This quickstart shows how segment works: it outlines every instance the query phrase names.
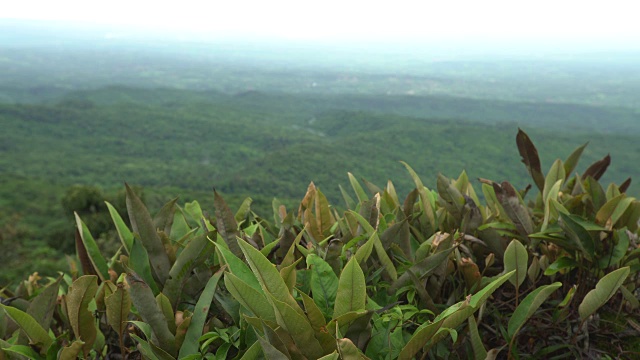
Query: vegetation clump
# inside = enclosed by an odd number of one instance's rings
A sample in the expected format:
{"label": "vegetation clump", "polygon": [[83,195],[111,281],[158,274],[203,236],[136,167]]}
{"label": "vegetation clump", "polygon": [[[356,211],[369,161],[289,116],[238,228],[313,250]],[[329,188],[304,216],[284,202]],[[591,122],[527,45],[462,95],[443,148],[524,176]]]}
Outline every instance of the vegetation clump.
{"label": "vegetation clump", "polygon": [[615,358],[637,357],[640,353],[639,285],[640,251],[638,244],[639,201],[625,193],[631,181],[604,187],[598,182],[612,160],[608,156],[590,166],[583,174],[573,174],[586,143],[543,173],[537,150],[527,134],[519,130],[515,142],[534,184],[518,190],[511,183],[480,179],[481,192],[476,192],[464,170],[456,180],[438,174],[436,189],[428,189],[409,165],[404,164],[415,186],[404,199],[399,199],[392,181],[381,187],[348,174],[353,193],[341,188],[346,208],[340,212],[312,182],[297,209],[288,209],[274,199],[272,216],[265,217],[252,211],[249,197],[233,213],[220,194],[214,191],[213,214],[203,211],[197,200],[180,206],[174,198],[152,216],[136,191],[126,185],[127,222],[121,217],[122,207],[106,206],[121,242],[119,249],[105,257],[85,220],[100,203],[86,202],[87,214],[75,214],[77,260],[70,260],[71,271],[56,278],[40,278],[36,272],[14,289],[0,289],[0,359],[101,358],[190,359],[266,359]]}

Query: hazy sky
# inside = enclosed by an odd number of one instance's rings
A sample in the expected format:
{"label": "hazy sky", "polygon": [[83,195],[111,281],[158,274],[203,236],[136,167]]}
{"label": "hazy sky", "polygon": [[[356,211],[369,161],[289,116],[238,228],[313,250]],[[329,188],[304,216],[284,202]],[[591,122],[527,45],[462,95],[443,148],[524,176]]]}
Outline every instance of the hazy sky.
{"label": "hazy sky", "polygon": [[543,39],[597,41],[640,42],[640,26],[637,18],[640,6],[629,0],[588,1],[580,0],[539,0],[535,1],[503,0],[457,0],[417,1],[395,0],[391,1],[341,0],[306,1],[300,0],[218,0],[202,1],[188,0],[174,1],[122,0],[99,1],[85,0],[22,0],[4,2],[0,17],[33,19],[76,20],[98,23],[135,25],[147,28],[161,28],[172,30],[196,31],[216,36],[242,35],[300,39],[319,39],[422,40],[460,38],[476,38],[506,40],[525,39]]}

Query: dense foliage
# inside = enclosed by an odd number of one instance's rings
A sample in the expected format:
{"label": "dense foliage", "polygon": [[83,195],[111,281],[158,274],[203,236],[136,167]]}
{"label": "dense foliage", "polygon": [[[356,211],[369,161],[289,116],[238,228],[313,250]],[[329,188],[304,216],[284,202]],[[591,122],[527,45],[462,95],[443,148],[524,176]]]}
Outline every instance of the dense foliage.
{"label": "dense foliage", "polygon": [[312,182],[299,205],[291,208],[274,201],[268,218],[252,210],[250,197],[233,211],[215,190],[212,214],[202,210],[197,200],[178,207],[176,199],[167,202],[152,218],[139,193],[127,185],[124,200],[128,221],[121,217],[125,210],[107,201],[105,205],[122,245],[113,253],[104,252],[84,219],[90,220],[92,210],[103,206],[95,189],[78,188],[90,213],[76,216],[75,245],[79,262],[69,259],[71,271],[58,277],[41,278],[35,273],[12,289],[3,289],[0,316],[0,358],[96,358],[117,356],[153,359],[298,359],[557,358],[605,358],[638,356],[640,249],[638,243],[640,201],[626,195],[630,181],[603,187],[599,181],[611,162],[609,155],[593,163],[581,174],[573,174],[586,145],[578,147],[564,160],[557,159],[545,174],[537,150],[528,135],[519,130],[515,143],[534,185],[518,190],[511,183],[480,179],[482,202],[465,171],[455,180],[438,174],[434,191],[427,188],[412,168],[404,164],[414,185],[406,199],[399,198],[392,181],[382,187],[348,176],[352,191],[340,188],[347,209],[340,212]]}

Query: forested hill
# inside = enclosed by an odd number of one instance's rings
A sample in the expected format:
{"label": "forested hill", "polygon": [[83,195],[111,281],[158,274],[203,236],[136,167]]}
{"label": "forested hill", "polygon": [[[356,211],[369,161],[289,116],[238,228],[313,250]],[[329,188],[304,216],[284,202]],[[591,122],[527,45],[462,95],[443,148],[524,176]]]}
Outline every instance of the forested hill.
{"label": "forested hill", "polygon": [[549,166],[555,157],[565,157],[575,147],[589,140],[582,167],[610,153],[614,159],[609,174],[612,181],[620,182],[639,173],[632,165],[638,149],[633,135],[639,132],[640,121],[632,111],[575,105],[513,103],[436,97],[382,97],[359,95],[319,96],[253,92],[231,95],[210,91],[158,90],[109,87],[104,89],[68,94],[55,104],[0,105],[3,126],[1,171],[66,186],[79,183],[114,187],[125,181],[149,187],[177,187],[187,190],[207,190],[214,186],[229,193],[240,195],[263,195],[296,198],[310,181],[315,181],[334,201],[340,197],[336,184],[346,182],[347,171],[381,185],[389,178],[407,186],[410,178],[403,173],[399,160],[408,162],[427,179],[434,179],[438,171],[453,177],[465,168],[472,178],[510,179],[523,186],[527,180],[514,144],[514,135],[518,127],[526,128],[540,146],[544,166]]}

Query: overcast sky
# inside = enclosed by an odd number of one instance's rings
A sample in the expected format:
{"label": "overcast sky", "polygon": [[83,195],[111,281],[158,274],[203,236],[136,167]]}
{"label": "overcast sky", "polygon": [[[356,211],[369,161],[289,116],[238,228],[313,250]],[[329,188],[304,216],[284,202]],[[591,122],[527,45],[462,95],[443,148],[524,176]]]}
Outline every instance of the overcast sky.
{"label": "overcast sky", "polygon": [[527,1],[509,0],[452,0],[422,1],[324,0],[320,1],[286,0],[215,0],[205,1],[185,0],[177,1],[119,0],[102,1],[82,0],[21,0],[17,1],[5,1],[0,12],[0,17],[11,18],[80,21],[105,24],[133,25],[145,28],[192,31],[217,37],[234,36],[248,36],[299,39],[397,40],[472,39],[476,38],[502,40],[538,39],[568,41],[597,42],[640,43],[640,26],[638,22],[640,6],[629,0],[588,1],[564,0],[531,0]]}

